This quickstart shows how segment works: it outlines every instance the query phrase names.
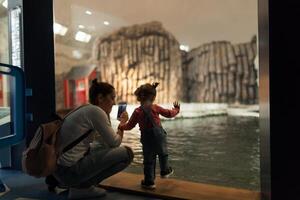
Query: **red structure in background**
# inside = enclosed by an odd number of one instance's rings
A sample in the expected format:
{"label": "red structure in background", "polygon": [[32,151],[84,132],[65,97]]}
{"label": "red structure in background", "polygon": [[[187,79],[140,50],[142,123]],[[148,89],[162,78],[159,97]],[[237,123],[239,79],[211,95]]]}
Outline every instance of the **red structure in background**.
{"label": "red structure in background", "polygon": [[4,94],[2,93],[4,93],[3,89],[4,91],[3,86],[3,78],[1,74],[0,77],[0,107],[5,106],[3,104],[4,102],[3,97],[4,99]]}
{"label": "red structure in background", "polygon": [[91,82],[95,77],[96,79],[96,73],[95,66],[76,66],[78,67],[73,67],[69,73],[67,75],[64,81],[64,90],[65,104],[65,108],[71,108],[84,104],[88,102],[88,90]]}

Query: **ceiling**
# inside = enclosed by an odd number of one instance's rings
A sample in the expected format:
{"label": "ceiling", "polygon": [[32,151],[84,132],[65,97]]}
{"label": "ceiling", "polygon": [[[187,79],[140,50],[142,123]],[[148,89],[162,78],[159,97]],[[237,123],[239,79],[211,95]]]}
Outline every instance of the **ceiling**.
{"label": "ceiling", "polygon": [[[175,36],[181,45],[189,45],[190,49],[201,45],[205,43],[220,40],[226,40],[235,43],[246,42],[250,41],[252,36],[257,34],[258,25],[257,12],[257,0],[54,0],[54,15],[55,21],[69,28],[68,36],[59,36],[57,41],[73,46],[90,49],[92,46],[93,39],[97,36],[102,36],[120,28],[120,27],[149,22],[154,20],[162,22],[163,26]],[[80,30],[92,34],[92,40],[87,44],[80,44],[74,40],[74,33],[79,29],[77,25],[83,25],[86,27]],[[86,15],[85,10],[91,11],[93,15]],[[107,21],[111,24],[107,26],[102,23]]]}

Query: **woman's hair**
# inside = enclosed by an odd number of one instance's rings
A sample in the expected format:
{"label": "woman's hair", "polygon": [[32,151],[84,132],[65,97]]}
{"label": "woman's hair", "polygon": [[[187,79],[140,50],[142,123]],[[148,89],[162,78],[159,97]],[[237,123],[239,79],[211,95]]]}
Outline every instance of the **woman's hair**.
{"label": "woman's hair", "polygon": [[147,83],[142,85],[135,90],[134,94],[137,98],[138,101],[142,102],[147,100],[154,101],[154,100],[156,96],[156,87],[160,84],[156,82],[152,84]]}
{"label": "woman's hair", "polygon": [[102,96],[105,96],[112,93],[115,89],[111,84],[104,82],[98,82],[97,79],[94,79],[90,88],[89,89],[89,102],[92,104],[96,104],[96,100],[99,94],[102,94]]}

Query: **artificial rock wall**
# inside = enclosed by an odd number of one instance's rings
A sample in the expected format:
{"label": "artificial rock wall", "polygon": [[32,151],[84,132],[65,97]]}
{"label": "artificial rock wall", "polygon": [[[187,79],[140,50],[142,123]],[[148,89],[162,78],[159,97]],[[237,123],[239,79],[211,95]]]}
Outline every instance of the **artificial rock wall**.
{"label": "artificial rock wall", "polygon": [[254,60],[257,53],[256,38],[254,37],[251,42],[238,44],[231,44],[230,42],[224,41],[214,42],[202,45],[183,55],[183,79],[184,85],[185,101],[192,102],[238,103],[247,104],[253,104],[258,102],[258,88],[256,80],[258,75],[258,73],[254,65]]}
{"label": "artificial rock wall", "polygon": [[2,11],[0,7],[0,41],[0,62],[5,63],[9,63],[9,53],[8,32],[8,18],[4,11],[4,9],[2,9]]}
{"label": "artificial rock wall", "polygon": [[152,22],[144,24],[125,27],[105,37],[96,39],[93,48],[92,56],[89,62],[97,66],[98,78],[102,81],[108,82],[115,86],[117,93],[117,101],[123,100],[131,103],[136,103],[136,99],[133,94],[136,88],[144,83],[159,82],[158,91],[156,102],[161,103],[168,103],[177,100],[188,102],[229,103],[253,104],[258,102],[258,89],[256,81],[257,77],[257,71],[254,66],[254,61],[256,54],[256,41],[255,36],[251,42],[239,44],[232,44],[227,41],[222,41],[214,42],[202,45],[188,52],[180,51],[179,44],[172,34],[166,31],[159,22]]}
{"label": "artificial rock wall", "polygon": [[142,84],[146,83],[159,82],[158,90],[156,101],[160,103],[173,101],[182,98],[182,60],[181,53],[179,49],[179,44],[172,34],[166,31],[159,22],[151,22],[149,23],[122,28],[106,37],[96,39],[94,44],[91,63],[97,65],[98,76],[101,81],[105,81],[111,83],[116,88],[118,101],[122,100],[131,103],[136,103],[136,99],[133,94],[136,88]]}

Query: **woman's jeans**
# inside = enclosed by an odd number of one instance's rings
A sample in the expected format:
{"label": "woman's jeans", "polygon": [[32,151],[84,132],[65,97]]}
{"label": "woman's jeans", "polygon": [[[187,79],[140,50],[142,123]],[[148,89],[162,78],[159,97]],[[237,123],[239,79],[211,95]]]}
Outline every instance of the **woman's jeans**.
{"label": "woman's jeans", "polygon": [[155,178],[156,157],[158,154],[161,173],[163,171],[167,171],[169,167],[168,162],[168,155],[167,146],[166,133],[162,127],[155,127],[153,128],[147,129],[142,131],[141,134],[141,141],[143,148],[143,156],[144,162],[143,160],[144,168],[144,178],[145,182],[154,182]]}
{"label": "woman's jeans", "polygon": [[111,148],[111,149],[100,150],[96,148],[91,150],[87,155],[80,160],[74,165],[70,167],[62,166],[58,166],[58,168],[54,174],[54,176],[58,181],[64,185],[69,187],[82,188],[86,188],[99,183],[103,180],[121,171],[127,167],[131,162],[133,158],[133,154],[131,148],[127,147],[122,146],[122,147]]}

